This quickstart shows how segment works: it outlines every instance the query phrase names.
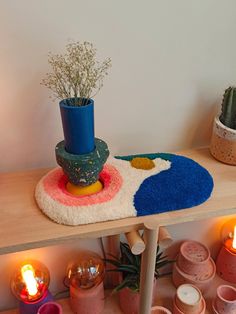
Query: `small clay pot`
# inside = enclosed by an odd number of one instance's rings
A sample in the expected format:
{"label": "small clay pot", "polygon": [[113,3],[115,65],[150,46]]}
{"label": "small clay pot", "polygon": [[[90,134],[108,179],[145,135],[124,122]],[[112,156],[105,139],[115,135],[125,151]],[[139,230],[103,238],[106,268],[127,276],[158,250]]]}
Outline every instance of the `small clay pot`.
{"label": "small clay pot", "polygon": [[165,308],[161,306],[155,306],[151,308],[151,314],[172,314],[171,311],[166,308]]}
{"label": "small clay pot", "polygon": [[233,287],[228,285],[222,285],[217,288],[217,294],[215,299],[213,308],[220,314],[235,314],[236,312],[236,288]]}
{"label": "small clay pot", "polygon": [[48,302],[44,304],[39,308],[39,309],[37,313],[38,314],[61,314],[63,313],[62,308],[58,303],[54,302]]}
{"label": "small clay pot", "polygon": [[187,314],[200,314],[205,313],[206,308],[206,304],[204,299],[203,299],[201,291],[195,286],[187,284],[185,286],[189,286],[192,288],[197,292],[198,296],[197,300],[193,300],[196,302],[192,303],[184,302],[179,295],[180,288],[184,286],[183,285],[180,286],[177,290],[176,295],[174,301],[174,314],[178,314],[182,313]]}
{"label": "small clay pot", "polygon": [[210,150],[211,154],[218,160],[224,163],[232,165],[236,165],[236,130],[227,127],[223,124],[220,122],[219,117],[216,117],[214,121],[213,131],[212,136]]}
{"label": "small clay pot", "polygon": [[210,262],[210,252],[208,248],[202,244],[198,242],[194,241],[186,241],[181,245],[180,250],[177,262],[179,268],[187,274],[191,275],[196,274],[200,275],[202,274],[206,274],[209,270],[211,266],[209,262]]}
{"label": "small clay pot", "polygon": [[216,263],[217,274],[222,278],[227,281],[232,283],[236,283],[236,254],[235,254],[227,249],[225,246],[223,246],[220,251],[217,258]]}

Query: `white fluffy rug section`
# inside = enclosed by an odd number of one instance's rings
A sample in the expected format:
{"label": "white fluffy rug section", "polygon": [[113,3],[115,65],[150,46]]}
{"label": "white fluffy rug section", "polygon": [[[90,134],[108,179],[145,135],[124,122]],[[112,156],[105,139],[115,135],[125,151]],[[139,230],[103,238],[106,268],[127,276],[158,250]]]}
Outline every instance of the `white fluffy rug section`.
{"label": "white fluffy rug section", "polygon": [[[45,191],[43,181],[47,175],[40,180],[36,188],[35,194],[36,200],[39,206],[44,213],[53,220],[58,223],[68,225],[77,225],[93,223],[119,219],[123,218],[136,216],[136,211],[133,202],[134,195],[139,188],[141,184],[146,178],[165,170],[169,169],[171,166],[171,162],[158,158],[154,159],[155,168],[148,170],[142,170],[133,168],[128,161],[121,160],[110,157],[106,163],[109,164],[116,168],[120,174],[123,181],[122,186],[112,199],[105,202],[88,205],[70,206],[63,204],[59,202]],[[72,196],[73,200],[76,197]],[[65,197],[72,197],[69,195]]]}

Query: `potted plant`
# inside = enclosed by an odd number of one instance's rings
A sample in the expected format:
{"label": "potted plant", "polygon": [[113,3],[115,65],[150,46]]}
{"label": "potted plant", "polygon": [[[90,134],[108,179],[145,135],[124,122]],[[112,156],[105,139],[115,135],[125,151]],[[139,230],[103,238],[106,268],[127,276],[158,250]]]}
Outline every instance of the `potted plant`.
{"label": "potted plant", "polygon": [[[111,254],[112,259],[106,258],[105,262],[110,264],[115,267],[106,271],[112,271],[121,273],[120,279],[121,278],[119,285],[114,288],[113,292],[119,292],[119,296],[120,306],[123,312],[129,314],[138,314],[139,310],[140,294],[140,285],[141,263],[141,255],[134,255],[131,250],[128,244],[120,242],[120,250],[121,254],[119,259]],[[156,280],[161,277],[171,274],[171,272],[164,273],[159,271],[164,267],[169,264],[175,262],[167,259],[167,256],[163,256],[163,252],[159,252],[159,245],[157,249],[155,270],[153,283],[155,287]]]}
{"label": "potted plant", "polygon": [[221,111],[220,115],[215,118],[211,143],[210,150],[212,155],[218,160],[231,165],[236,165],[236,87],[230,87],[225,90],[222,103]]}
{"label": "potted plant", "polygon": [[52,73],[48,73],[41,83],[51,90],[56,98],[60,99],[60,107],[65,143],[66,152],[77,155],[82,154],[87,154],[93,151],[95,147],[94,132],[94,100],[92,99],[99,91],[103,85],[103,80],[108,70],[111,66],[111,58],[106,59],[102,62],[96,61],[96,50],[91,42],[79,42],[69,43],[66,47],[66,54],[49,54],[48,61],[52,69]]}

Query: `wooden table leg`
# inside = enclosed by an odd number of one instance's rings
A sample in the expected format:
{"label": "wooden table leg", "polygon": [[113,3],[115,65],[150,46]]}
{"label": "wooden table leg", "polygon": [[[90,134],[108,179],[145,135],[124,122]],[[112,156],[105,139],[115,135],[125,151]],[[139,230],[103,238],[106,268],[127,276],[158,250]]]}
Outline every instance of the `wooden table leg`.
{"label": "wooden table leg", "polygon": [[144,235],[144,239],[146,247],[142,256],[141,275],[141,283],[140,290],[141,294],[140,305],[140,309],[139,314],[150,314],[151,312],[152,295],[153,291],[154,274],[156,257],[157,248],[158,232],[159,227],[150,225],[145,223]]}

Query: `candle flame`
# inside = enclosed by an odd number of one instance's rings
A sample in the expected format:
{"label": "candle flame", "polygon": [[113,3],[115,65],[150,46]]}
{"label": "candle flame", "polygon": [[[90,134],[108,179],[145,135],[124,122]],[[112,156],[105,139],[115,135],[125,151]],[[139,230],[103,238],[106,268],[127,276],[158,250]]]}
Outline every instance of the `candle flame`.
{"label": "candle flame", "polygon": [[234,228],[233,242],[232,246],[235,250],[236,248],[236,224]]}
{"label": "candle flame", "polygon": [[35,278],[34,270],[32,266],[33,265],[28,264],[26,265],[24,265],[21,269],[21,273],[24,281],[26,285],[26,288],[30,296],[34,296],[37,294],[38,290],[37,286],[37,282]]}

